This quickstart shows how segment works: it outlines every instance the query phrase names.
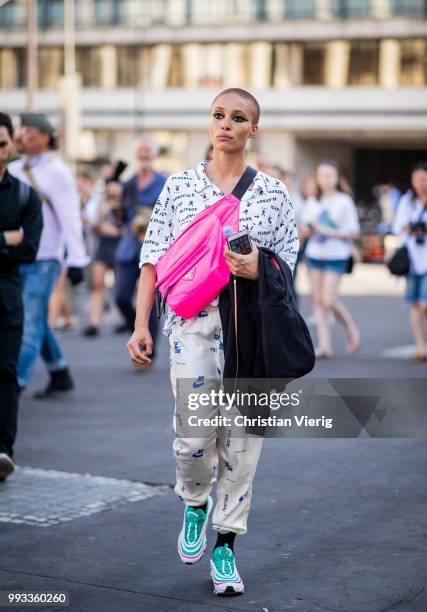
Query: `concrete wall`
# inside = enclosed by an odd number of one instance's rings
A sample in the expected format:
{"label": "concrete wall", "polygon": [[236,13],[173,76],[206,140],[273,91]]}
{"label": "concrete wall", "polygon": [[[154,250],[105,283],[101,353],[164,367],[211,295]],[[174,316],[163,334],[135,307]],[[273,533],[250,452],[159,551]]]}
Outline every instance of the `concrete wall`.
{"label": "concrete wall", "polygon": [[296,165],[294,169],[296,173],[297,182],[309,174],[313,174],[318,164],[325,159],[337,159],[349,176],[351,182],[353,179],[353,161],[352,157],[353,147],[353,143],[349,142],[336,142],[326,138],[322,141],[304,140],[296,140],[295,151]]}
{"label": "concrete wall", "polygon": [[[335,133],[354,138],[382,135],[386,137],[407,136],[416,139],[427,139],[427,88],[401,88],[394,90],[365,87],[349,87],[342,90],[334,90],[324,87],[301,87],[286,91],[264,90],[258,96],[262,111],[260,125],[262,130],[290,132],[302,137],[309,137],[312,133],[326,136]],[[217,90],[208,89],[153,91],[130,89],[119,89],[109,92],[99,89],[85,89],[81,91],[82,127],[88,129],[131,130],[137,131],[142,129],[195,131],[207,129],[210,104]],[[0,91],[0,107],[15,116],[25,110],[26,99],[24,90]],[[51,114],[53,121],[58,120],[61,107],[57,91],[40,91],[36,97],[36,110]]]}
{"label": "concrete wall", "polygon": [[[304,41],[348,39],[365,39],[423,37],[427,36],[427,23],[425,19],[393,18],[334,20],[290,20],[275,24],[260,23],[243,25],[239,24],[205,25],[174,28],[160,26],[140,27],[102,27],[78,29],[76,37],[77,45],[121,44],[132,45],[168,43],[213,42],[251,42],[255,39],[265,41]],[[2,30],[1,35],[3,47],[26,46],[26,35],[24,31],[12,31]],[[63,44],[63,29],[50,29],[43,32],[43,44],[57,46]]]}

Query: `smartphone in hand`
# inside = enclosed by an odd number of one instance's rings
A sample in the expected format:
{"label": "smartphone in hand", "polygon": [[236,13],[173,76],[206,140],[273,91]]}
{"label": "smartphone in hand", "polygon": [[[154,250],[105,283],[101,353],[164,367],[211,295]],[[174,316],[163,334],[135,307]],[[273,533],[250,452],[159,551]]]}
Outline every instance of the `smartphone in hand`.
{"label": "smartphone in hand", "polygon": [[252,253],[252,246],[250,238],[248,232],[245,230],[243,230],[227,236],[227,241],[228,247],[232,252],[244,255]]}

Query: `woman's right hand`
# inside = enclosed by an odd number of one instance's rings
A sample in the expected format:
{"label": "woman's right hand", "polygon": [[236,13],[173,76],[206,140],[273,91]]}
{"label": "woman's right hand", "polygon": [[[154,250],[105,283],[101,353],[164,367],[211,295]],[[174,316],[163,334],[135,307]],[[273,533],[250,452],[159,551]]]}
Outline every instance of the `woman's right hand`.
{"label": "woman's right hand", "polygon": [[139,326],[141,327],[136,327],[126,346],[130,356],[133,362],[143,365],[151,363],[151,359],[148,357],[152,354],[153,346],[153,341],[148,326]]}

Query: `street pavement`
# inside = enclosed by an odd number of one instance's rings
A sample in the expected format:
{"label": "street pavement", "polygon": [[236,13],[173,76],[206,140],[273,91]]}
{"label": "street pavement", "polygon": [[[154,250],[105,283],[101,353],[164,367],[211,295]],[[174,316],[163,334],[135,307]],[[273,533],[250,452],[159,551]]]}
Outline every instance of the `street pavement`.
{"label": "street pavement", "polygon": [[[172,407],[166,339],[162,338],[157,363],[149,373],[132,368],[125,349],[126,336],[113,335],[109,322],[99,339],[84,339],[77,331],[60,335],[76,381],[76,390],[60,400],[34,401],[31,392],[45,383],[46,375],[40,362],[30,387],[22,397],[19,434],[15,457],[19,469],[0,489],[0,590],[68,591],[73,612],[171,611],[208,612],[216,610],[334,612],[427,612],[427,444],[422,439],[266,439],[256,477],[248,534],[236,540],[238,566],[247,588],[241,597],[222,599],[213,596],[209,573],[209,553],[216,536],[210,529],[207,556],[196,566],[184,566],[178,559],[175,542],[182,522],[182,508],[173,491],[174,465],[170,447],[173,437],[171,422]],[[344,335],[337,323],[334,327],[337,351],[335,358],[317,363],[313,377],[426,377],[426,365],[413,365],[399,356],[399,348],[412,344],[406,309],[398,296],[353,296],[344,298],[361,326],[364,341],[357,355],[346,356]],[[303,312],[309,316],[309,301],[303,297]],[[383,356],[387,349],[394,349],[393,357]],[[28,609],[55,610],[47,606]]]}

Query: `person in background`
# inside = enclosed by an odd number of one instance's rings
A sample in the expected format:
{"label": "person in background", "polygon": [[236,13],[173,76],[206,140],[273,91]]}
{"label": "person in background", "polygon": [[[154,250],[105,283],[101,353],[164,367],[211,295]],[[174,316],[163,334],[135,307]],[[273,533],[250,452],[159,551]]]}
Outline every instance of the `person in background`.
{"label": "person in background", "polygon": [[99,169],[99,175],[101,180],[105,183],[110,179],[114,172],[115,167],[115,163],[112,161],[108,161],[110,162],[104,163],[102,164]]}
{"label": "person in background", "polygon": [[[142,245],[145,239],[146,234],[153,211],[152,207],[142,207],[132,221],[132,228]],[[150,312],[149,327],[156,329],[157,319],[156,309],[154,308]],[[150,370],[153,362],[144,364],[134,362],[135,367],[140,370]],[[156,319],[153,323],[152,319]]]}
{"label": "person in background", "polygon": [[343,274],[347,272],[349,260],[352,254],[352,242],[359,236],[360,228],[355,204],[352,198],[352,192],[337,163],[332,160],[326,160],[319,165],[316,172],[317,198],[310,199],[303,209],[302,222],[309,234],[305,255],[312,287],[318,340],[316,351],[317,358],[330,358],[333,354],[331,332],[331,313],[335,314],[344,327],[348,336],[347,353],[353,353],[360,347],[360,333],[349,311],[338,298],[338,287]]}
{"label": "person in background", "polygon": [[34,262],[36,256],[42,229],[41,200],[34,190],[25,186],[17,179],[11,176],[7,169],[7,163],[13,148],[13,129],[10,117],[0,112],[0,290],[0,482],[5,480],[14,470],[13,449],[17,431],[19,388],[16,369],[21,343],[23,324],[22,283],[19,264]]}
{"label": "person in background", "polygon": [[104,187],[99,187],[96,182],[94,173],[90,166],[84,166],[79,168],[76,177],[77,186],[79,193],[84,237],[88,253],[92,257],[95,251],[96,245],[96,240],[92,230],[92,226],[96,221],[101,200],[103,196]]}
{"label": "person in background", "polygon": [[289,193],[291,194],[293,190],[294,178],[294,173],[282,167],[281,165],[272,163],[268,168],[269,175],[274,177],[283,182],[285,185]]}
{"label": "person in background", "polygon": [[[73,328],[74,323],[71,303],[70,288],[67,276],[67,267],[63,265],[60,275],[56,283],[49,302],[49,324],[52,329],[56,329],[69,330]],[[94,215],[93,209],[99,205],[99,198],[101,194],[95,187],[94,177],[90,167],[84,167],[78,170],[76,177],[77,185],[81,198],[81,206],[84,237],[88,253],[93,256],[93,244],[91,244],[91,239],[90,230],[85,221],[85,216]]]}
{"label": "person in background", "polygon": [[[116,328],[116,332],[120,333],[133,330],[135,318],[135,309],[133,305],[133,297],[139,276],[139,257],[141,249],[141,243],[132,228],[132,221],[141,207],[146,206],[153,208],[166,181],[166,177],[162,174],[155,171],[152,165],[157,154],[157,148],[154,142],[148,137],[144,137],[138,142],[136,150],[136,160],[138,164],[138,171],[124,186],[123,201],[125,230],[116,252],[116,266],[115,297],[117,305],[124,319],[123,323]],[[151,316],[150,321],[150,333],[157,338],[158,325],[156,316]]]}
{"label": "person in background", "polygon": [[[294,286],[296,286],[296,279],[299,265],[304,258],[304,255],[310,233],[307,227],[305,227],[302,221],[304,208],[307,203],[316,198],[317,192],[317,188],[316,177],[313,175],[308,175],[302,181],[299,193],[293,195],[292,200],[294,204],[295,214],[295,219],[298,232],[299,244],[300,245],[297,259],[294,270]],[[298,294],[295,287],[295,294],[298,301]]]}
{"label": "person in background", "polygon": [[64,265],[56,282],[49,301],[49,313],[48,317],[49,321],[49,326],[53,329],[67,331],[72,329],[74,325],[74,321],[71,307],[68,283],[68,272],[66,266]]}
{"label": "person in background", "polygon": [[94,337],[98,335],[105,304],[105,297],[106,289],[105,278],[107,270],[114,269],[115,253],[122,234],[123,212],[121,204],[123,193],[123,186],[118,180],[106,183],[105,193],[98,209],[97,218],[90,221],[93,232],[97,238],[97,246],[93,258],[91,269],[90,321],[84,332],[85,337]]}
{"label": "person in background", "polygon": [[18,362],[18,381],[21,388],[27,387],[32,375],[37,358],[40,354],[46,365],[50,379],[45,389],[36,393],[34,398],[41,399],[72,389],[74,385],[67,362],[57,340],[48,323],[48,308],[50,296],[60,272],[65,250],[69,277],[72,284],[77,284],[83,279],[82,268],[89,263],[83,237],[79,198],[74,177],[68,167],[53,152],[57,145],[53,127],[45,115],[38,113],[23,113],[21,117],[21,127],[18,134],[20,148],[24,154],[22,158],[11,163],[9,169],[11,174],[32,186],[42,199],[43,229],[36,261],[21,265],[21,272],[23,280],[24,318],[23,340]]}
{"label": "person in background", "polygon": [[401,198],[392,227],[393,232],[401,237],[408,250],[410,269],[407,277],[406,300],[410,305],[410,322],[416,345],[416,351],[411,360],[415,363],[427,361],[426,346],[427,304],[427,162],[419,162],[413,168],[411,175],[411,180],[413,191],[408,192]]}
{"label": "person in background", "polygon": [[381,221],[378,227],[378,232],[383,235],[385,235],[392,232],[392,225],[402,193],[391,183],[378,185],[378,202],[381,212]]}

